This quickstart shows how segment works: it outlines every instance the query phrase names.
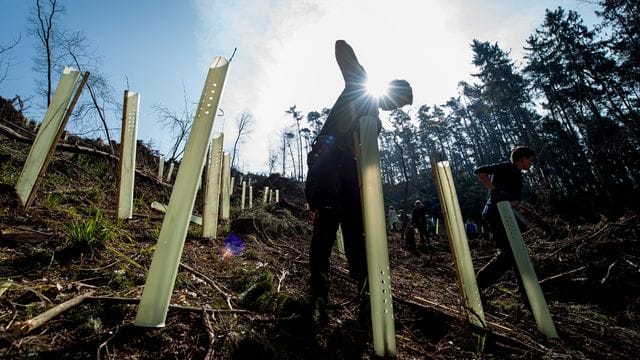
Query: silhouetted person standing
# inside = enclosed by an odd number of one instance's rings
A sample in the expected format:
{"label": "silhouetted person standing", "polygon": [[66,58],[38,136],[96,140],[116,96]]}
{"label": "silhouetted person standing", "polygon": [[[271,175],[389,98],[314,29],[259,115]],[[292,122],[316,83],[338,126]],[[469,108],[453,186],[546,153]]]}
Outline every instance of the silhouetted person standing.
{"label": "silhouetted person standing", "polygon": [[418,230],[420,238],[420,249],[426,249],[429,244],[428,228],[427,217],[427,210],[419,199],[415,201],[415,206],[412,212],[412,218],[411,216],[412,225]]}
{"label": "silhouetted person standing", "polygon": [[[516,208],[520,205],[523,182],[522,171],[529,170],[535,157],[535,151],[525,146],[518,146],[511,151],[511,161],[482,166],[477,168],[474,173],[490,193],[483,211],[483,216],[489,224],[493,240],[500,252],[478,272],[477,277],[478,287],[482,289],[493,283],[509,268],[513,268],[521,291],[525,292],[516,265],[514,256],[497,207],[497,203],[503,201],[509,201],[512,208]],[[526,302],[526,293],[524,297]]]}
{"label": "silhouetted person standing", "polygon": [[345,87],[332,108],[323,127],[315,140],[307,159],[309,169],[305,189],[305,195],[311,209],[315,213],[310,251],[310,276],[309,281],[313,319],[316,325],[323,325],[326,320],[326,307],[330,285],[330,257],[332,248],[336,240],[336,230],[341,225],[350,275],[357,284],[361,301],[361,310],[369,304],[366,289],[367,271],[365,245],[363,230],[361,202],[355,151],[354,134],[359,128],[359,119],[366,116],[376,119],[379,131],[382,127],[378,115],[379,109],[392,110],[412,103],[413,98],[411,86],[405,80],[392,80],[389,95],[378,99],[368,93],[366,88],[367,74],[358,61],[352,48],[344,40],[337,40],[335,46],[335,56],[345,81]]}

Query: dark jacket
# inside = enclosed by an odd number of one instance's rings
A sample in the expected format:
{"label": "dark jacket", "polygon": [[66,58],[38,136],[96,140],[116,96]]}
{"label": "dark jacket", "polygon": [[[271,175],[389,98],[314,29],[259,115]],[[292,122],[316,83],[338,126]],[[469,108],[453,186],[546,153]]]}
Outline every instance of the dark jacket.
{"label": "dark jacket", "polygon": [[311,209],[328,208],[341,208],[344,201],[360,201],[353,133],[359,129],[359,119],[368,116],[377,121],[379,131],[381,127],[381,122],[378,117],[379,112],[376,100],[367,93],[366,87],[367,75],[364,69],[358,62],[353,49],[345,42],[340,40],[336,42],[336,58],[345,81],[345,87],[334,104],[318,136],[314,141],[312,149],[307,158],[309,169],[305,186],[305,195]]}
{"label": "dark jacket", "polygon": [[482,214],[488,215],[496,213],[496,203],[502,201],[520,201],[522,197],[522,193],[523,179],[521,170],[514,164],[510,162],[502,162],[478,167],[474,172],[474,174],[484,173],[489,175],[492,183],[496,188],[490,192]]}

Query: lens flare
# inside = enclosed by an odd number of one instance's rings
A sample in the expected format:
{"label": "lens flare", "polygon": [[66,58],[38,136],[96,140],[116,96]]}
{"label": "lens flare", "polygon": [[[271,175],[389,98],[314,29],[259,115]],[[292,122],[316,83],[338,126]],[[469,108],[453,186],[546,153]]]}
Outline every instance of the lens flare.
{"label": "lens flare", "polygon": [[379,99],[387,95],[389,90],[389,86],[388,82],[374,79],[369,79],[366,84],[367,92],[370,95],[375,97]]}
{"label": "lens flare", "polygon": [[224,240],[223,243],[224,247],[222,257],[225,258],[240,255],[245,249],[245,242],[239,237],[231,232]]}

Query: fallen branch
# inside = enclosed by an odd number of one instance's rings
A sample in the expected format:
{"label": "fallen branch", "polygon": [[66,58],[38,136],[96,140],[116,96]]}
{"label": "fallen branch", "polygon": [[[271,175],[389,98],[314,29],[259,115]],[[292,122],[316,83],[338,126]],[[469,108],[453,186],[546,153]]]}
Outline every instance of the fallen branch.
{"label": "fallen branch", "polygon": [[96,352],[96,359],[101,359],[101,352],[102,348],[106,348],[107,356],[107,358],[110,358],[108,349],[107,345],[109,341],[110,341],[117,335],[119,330],[119,326],[116,326],[115,332],[114,330],[112,334],[112,335],[99,345]]}
{"label": "fallen branch", "polygon": [[617,262],[617,260],[616,260],[608,267],[607,272],[604,278],[601,279],[600,283],[603,284],[604,284],[610,275],[611,271],[611,270],[613,267]]}
{"label": "fallen branch", "polygon": [[581,267],[565,272],[551,276],[540,281],[538,282],[541,284],[542,284],[549,281],[555,280],[555,279],[569,275],[585,269],[587,267],[583,265]]}
{"label": "fallen branch", "polygon": [[209,314],[204,310],[202,315],[204,324],[209,338],[209,343],[207,352],[204,358],[206,360],[211,360],[215,358],[214,341],[215,343],[215,333],[213,327],[209,318]]}
{"label": "fallen branch", "polygon": [[[548,350],[546,347],[534,340],[530,339],[530,344],[520,339],[516,335],[520,333],[513,329],[506,327],[495,322],[487,320],[486,322],[488,326],[487,329],[496,339],[500,341],[500,345],[506,348],[510,348],[509,344],[517,344],[522,348],[526,348],[535,353],[543,353]],[[418,296],[413,296],[413,300],[400,298],[394,296],[394,301],[403,302],[410,305],[415,306],[431,311],[435,310],[439,313],[457,321],[462,321],[468,317],[462,316],[458,310],[450,308],[446,306],[423,298]],[[500,330],[502,332],[496,332],[496,330]],[[531,343],[537,345],[537,347],[532,345]]]}
{"label": "fallen branch", "polygon": [[[171,305],[170,303],[169,308],[172,309],[201,313],[203,311],[210,313],[243,314],[249,314],[253,313],[247,310],[233,309],[225,310],[227,309],[208,309],[200,307],[195,307],[176,305]],[[137,304],[140,302],[140,298],[113,297],[101,296],[91,296],[86,299],[89,301],[105,301],[118,303],[125,304]]]}
{"label": "fallen branch", "polygon": [[[119,157],[110,153],[92,148],[73,144],[61,143],[57,143],[56,149],[67,152],[79,154],[96,155],[108,158],[117,162],[119,161]],[[0,132],[6,136],[20,142],[25,143],[32,144],[34,140],[32,138],[21,135],[5,125],[0,124]],[[148,175],[137,169],[134,171],[139,176],[157,184],[167,187],[172,188],[172,185],[159,180],[156,176]]]}
{"label": "fallen branch", "polygon": [[14,333],[18,335],[25,335],[38,328],[50,320],[64,312],[80,304],[92,296],[94,292],[90,290],[90,292],[75,297],[50,309],[43,313],[29,320],[16,323]]}
{"label": "fallen branch", "polygon": [[277,276],[278,280],[277,292],[280,292],[282,283],[283,282],[285,278],[288,273],[289,272],[283,269],[281,272],[281,274]]}
{"label": "fallen branch", "polygon": [[233,308],[231,302],[232,295],[222,290],[213,280],[209,278],[205,275],[190,267],[180,262],[180,266],[191,272],[195,275],[200,277],[211,285],[219,292],[224,296],[227,302],[229,309],[233,310]]}

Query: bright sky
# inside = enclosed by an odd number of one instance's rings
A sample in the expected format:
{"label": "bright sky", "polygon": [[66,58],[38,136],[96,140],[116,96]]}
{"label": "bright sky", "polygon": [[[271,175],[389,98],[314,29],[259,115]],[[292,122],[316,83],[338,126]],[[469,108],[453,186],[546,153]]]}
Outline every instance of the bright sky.
{"label": "bright sky", "polygon": [[[235,138],[235,119],[244,111],[254,114],[253,130],[240,148],[238,165],[243,171],[265,172],[269,146],[277,147],[281,130],[294,122],[286,112],[293,104],[304,113],[331,106],[344,85],[333,53],[335,39],[344,39],[351,44],[371,79],[389,80],[400,78],[408,80],[414,89],[414,106],[440,104],[457,94],[457,83],[462,80],[470,81],[472,54],[469,45],[473,39],[498,43],[503,49],[512,50],[513,59],[519,60],[527,37],[542,23],[545,8],[554,9],[558,6],[578,11],[588,23],[594,22],[593,8],[579,0],[501,0],[485,1],[463,0],[262,0],[203,0],[142,2],[125,0],[89,1],[58,0],[67,8],[61,19],[63,28],[69,31],[82,30],[103,61],[102,70],[116,90],[116,97],[121,98],[128,81],[130,90],[141,93],[139,139],[152,142],[163,154],[169,151],[171,139],[160,127],[152,106],[160,103],[179,112],[183,103],[183,82],[190,100],[196,102],[200,97],[209,63],[214,56],[230,57],[235,48],[239,48],[230,66],[221,104],[226,116],[217,118],[214,131],[225,131],[225,150],[230,152]],[[0,44],[5,46],[21,34],[22,40],[12,53],[10,73],[0,87],[0,96],[11,98],[17,94],[26,99],[34,94],[35,73],[31,70],[35,40],[26,33],[28,11],[36,1],[18,0],[0,0]],[[43,115],[33,110],[28,116],[40,121]],[[109,114],[113,124],[122,115]]]}

